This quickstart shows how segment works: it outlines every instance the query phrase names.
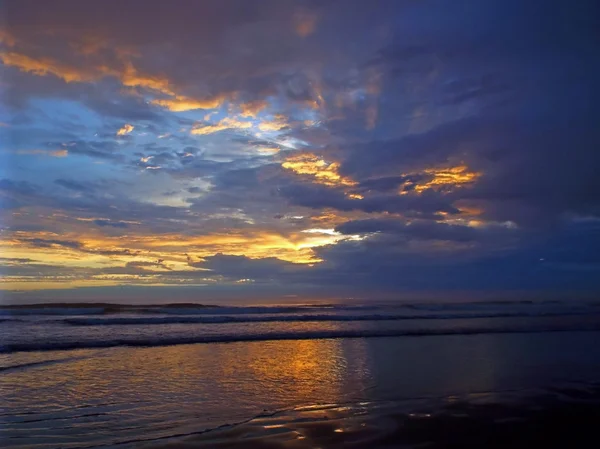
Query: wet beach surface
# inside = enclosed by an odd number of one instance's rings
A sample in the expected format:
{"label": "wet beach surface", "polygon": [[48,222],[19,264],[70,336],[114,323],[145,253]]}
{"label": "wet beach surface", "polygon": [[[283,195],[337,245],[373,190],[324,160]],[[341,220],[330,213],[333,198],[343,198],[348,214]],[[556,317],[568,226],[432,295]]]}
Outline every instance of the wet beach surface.
{"label": "wet beach surface", "polygon": [[486,393],[460,398],[453,396],[437,400],[422,399],[397,403],[365,403],[342,406],[335,405],[301,408],[268,416],[258,417],[246,423],[181,438],[142,444],[132,443],[132,447],[173,449],[203,447],[230,449],[244,448],[261,449],[288,448],[292,449],[364,447],[377,448],[429,448],[433,449],[468,448],[579,448],[598,447],[600,440],[597,427],[600,422],[600,384],[561,386],[538,392],[526,391],[496,394]]}
{"label": "wet beach surface", "polygon": [[[565,316],[541,314],[534,304],[519,305],[519,317],[503,317],[498,305],[462,305],[390,308],[369,306],[369,314],[387,319],[378,321],[354,320],[366,310],[346,307],[311,310],[244,309],[235,315],[229,310],[178,310],[162,316],[169,324],[156,324],[154,312],[130,316],[136,324],[114,324],[115,316],[103,316],[113,324],[98,324],[93,317],[79,316],[87,325],[71,324],[72,315],[11,315],[1,327],[3,336],[14,341],[0,356],[0,447],[25,449],[164,446],[199,447],[448,447],[547,447],[570,440],[577,442],[562,447],[588,447],[579,441],[595,441],[593,421],[599,422],[595,400],[600,373],[598,316],[585,309],[556,305]],[[271,338],[271,332],[285,333],[289,340],[242,341],[194,344],[164,344],[191,335],[223,335],[239,339],[257,335]],[[420,336],[360,337],[386,327],[402,332],[418,329]],[[38,350],[43,346],[71,346],[80,342],[91,347],[71,350]],[[325,333],[350,331],[354,338],[320,338]],[[121,346],[96,348],[96,342],[118,341]],[[127,344],[131,341],[147,341],[157,346],[139,347]],[[313,316],[332,315],[331,321],[311,321]],[[543,332],[549,319],[554,332]],[[286,321],[265,321],[275,315]],[[32,350],[15,350],[17,344]],[[416,312],[428,318],[413,318]],[[503,332],[516,327],[518,333]],[[484,333],[465,332],[477,328]],[[470,313],[479,318],[463,318]]]}

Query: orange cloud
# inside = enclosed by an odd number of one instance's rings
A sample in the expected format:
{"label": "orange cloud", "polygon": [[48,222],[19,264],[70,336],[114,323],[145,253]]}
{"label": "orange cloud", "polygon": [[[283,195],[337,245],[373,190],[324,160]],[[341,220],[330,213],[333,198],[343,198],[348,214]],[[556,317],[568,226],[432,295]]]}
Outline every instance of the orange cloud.
{"label": "orange cloud", "polygon": [[281,115],[277,115],[274,120],[270,121],[266,120],[262,121],[258,124],[258,130],[266,132],[270,131],[272,132],[279,131],[284,128],[288,126],[288,124],[285,119],[285,117]]}
{"label": "orange cloud", "polygon": [[63,149],[51,151],[39,149],[33,149],[31,150],[19,150],[15,153],[25,155],[34,155],[47,156],[56,157],[60,158],[68,156],[68,149]]}
{"label": "orange cloud", "polygon": [[[169,79],[164,76],[141,74],[130,61],[125,61],[123,68],[113,68],[105,65],[95,66],[88,66],[84,69],[63,64],[50,58],[35,58],[15,52],[4,52],[0,54],[0,59],[4,65],[15,67],[24,72],[32,73],[39,76],[54,75],[68,83],[75,82],[92,82],[104,77],[116,77],[125,88],[130,88],[129,94],[135,94],[135,88],[142,88],[151,90],[170,97],[166,99],[154,99],[152,104],[164,107],[174,112],[179,112],[197,109],[213,109],[223,104],[226,98],[222,95],[206,99],[196,99],[181,95],[175,92]],[[125,57],[130,54],[125,52],[119,57]]]}
{"label": "orange cloud", "polygon": [[117,131],[117,135],[120,136],[122,136],[128,134],[132,132],[134,128],[135,127],[129,124],[125,124],[124,126]]}
{"label": "orange cloud", "polygon": [[12,47],[16,45],[16,40],[8,31],[0,29],[0,44],[4,45],[8,47]]}
{"label": "orange cloud", "polygon": [[190,132],[191,134],[200,135],[206,135],[215,133],[221,131],[231,129],[248,129],[253,126],[251,122],[246,122],[240,121],[234,118],[226,117],[219,122],[215,124],[204,125],[193,128]]}
{"label": "orange cloud", "polygon": [[15,67],[22,71],[32,73],[36,75],[44,76],[50,74],[54,75],[62,79],[67,83],[74,82],[94,81],[97,77],[92,73],[62,64],[49,58],[41,58],[37,59],[21,54],[13,52],[0,53],[0,58],[4,65]]}
{"label": "orange cloud", "polygon": [[353,193],[351,193],[346,196],[351,199],[356,199],[360,200],[364,199],[364,196],[361,194]]}
{"label": "orange cloud", "polygon": [[256,118],[258,114],[262,111],[268,106],[268,102],[265,100],[256,100],[251,102],[245,103],[240,105],[241,116],[245,117]]}
{"label": "orange cloud", "polygon": [[60,150],[51,151],[50,154],[50,155],[54,157],[64,157],[68,156],[68,150],[66,149],[62,149]]}
{"label": "orange cloud", "polygon": [[[188,253],[200,258],[211,256],[219,253],[231,255],[245,255],[252,258],[276,257],[294,263],[315,263],[319,261],[311,248],[333,243],[341,238],[339,235],[325,236],[306,233],[296,233],[288,235],[266,230],[258,230],[242,232],[235,230],[229,230],[223,232],[182,238],[182,235],[164,234],[155,236],[145,235],[127,235],[121,236],[77,234],[73,232],[61,235],[44,232],[16,232],[0,241],[0,251],[4,257],[28,258],[49,264],[67,267],[77,267],[100,268],[108,264],[125,263],[133,258],[137,261],[149,261],[161,259],[168,261],[171,266],[178,269],[195,269],[188,266],[184,254]],[[31,242],[37,240],[78,242],[78,246],[65,246],[58,243],[41,246]],[[81,232],[89,232],[87,228]]]}
{"label": "orange cloud", "polygon": [[[464,165],[457,166],[446,168],[439,168],[425,169],[422,173],[429,175],[432,177],[429,181],[415,184],[410,186],[415,191],[419,193],[429,189],[436,190],[452,190],[453,188],[471,184],[477,180],[481,175],[481,173],[470,171],[468,167]],[[402,190],[400,194],[406,194],[408,190]]]}
{"label": "orange cloud", "polygon": [[297,174],[312,176],[317,183],[330,186],[353,186],[358,183],[349,178],[341,176],[338,171],[339,169],[339,163],[335,162],[330,163],[312,153],[308,153],[294,156],[292,156],[282,163],[283,168],[290,170]]}
{"label": "orange cloud", "polygon": [[314,33],[317,24],[318,18],[316,14],[306,11],[297,13],[294,17],[294,23],[296,34],[301,37],[306,37]]}
{"label": "orange cloud", "polygon": [[161,99],[153,100],[152,103],[163,107],[173,112],[180,112],[198,109],[214,109],[219,107],[225,102],[225,97],[221,96],[200,100],[196,100],[177,95],[175,98],[169,99]]}
{"label": "orange cloud", "polygon": [[131,62],[126,62],[124,71],[121,73],[116,73],[108,69],[104,69],[109,73],[118,77],[123,85],[129,87],[141,87],[151,89],[169,95],[173,96],[177,95],[173,91],[170,86],[169,80],[163,77],[140,74]]}

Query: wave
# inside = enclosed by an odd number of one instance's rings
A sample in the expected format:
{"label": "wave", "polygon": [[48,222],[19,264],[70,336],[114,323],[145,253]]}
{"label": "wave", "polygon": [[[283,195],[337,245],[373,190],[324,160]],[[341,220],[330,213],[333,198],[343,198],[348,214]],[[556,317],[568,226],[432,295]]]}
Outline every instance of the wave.
{"label": "wave", "polygon": [[525,301],[479,301],[481,302],[415,303],[402,303],[346,304],[341,303],[245,306],[210,305],[191,303],[143,304],[83,303],[65,303],[43,304],[9,305],[0,306],[0,317],[25,316],[74,316],[131,314],[158,315],[200,315],[204,316],[225,315],[243,315],[286,314],[320,312],[352,312],[397,311],[427,313],[463,313],[468,312],[489,313],[506,305],[526,311],[534,311],[542,309],[577,311],[596,309],[599,303],[583,302],[570,304],[566,302],[548,301],[543,302]]}
{"label": "wave", "polygon": [[83,359],[86,357],[69,357],[67,358],[58,359],[52,360],[48,360],[36,362],[32,362],[17,364],[16,365],[2,366],[0,368],[0,373],[5,373],[13,371],[18,371],[26,369],[45,366],[74,361]]}
{"label": "wave", "polygon": [[46,308],[40,307],[42,308],[0,308],[0,316],[20,316],[43,315],[97,315],[105,313],[105,309],[93,307],[87,308],[50,307]]}
{"label": "wave", "polygon": [[129,338],[108,340],[43,342],[33,343],[19,343],[0,345],[0,353],[64,350],[106,348],[126,346],[133,347],[157,347],[190,344],[226,343],[264,341],[360,338],[405,337],[493,334],[539,333],[550,332],[600,332],[600,326],[587,326],[585,327],[550,327],[528,328],[511,327],[501,328],[472,328],[436,330],[431,329],[415,330],[390,330],[386,331],[366,330],[359,331],[355,330],[313,331],[278,333],[227,335],[219,335],[146,339]]}
{"label": "wave", "polygon": [[56,321],[69,325],[78,326],[125,325],[153,325],[176,324],[210,324],[243,323],[288,322],[327,322],[370,321],[430,320],[469,319],[494,318],[543,317],[589,315],[589,313],[577,312],[551,312],[541,313],[515,312],[513,313],[483,313],[410,315],[386,314],[356,315],[336,315],[332,314],[290,315],[239,316],[233,315],[193,316],[143,317],[118,317],[96,318],[68,318]]}
{"label": "wave", "polygon": [[372,306],[360,306],[356,307],[350,306],[333,307],[329,306],[261,306],[239,307],[228,307],[223,307],[201,308],[163,307],[150,308],[142,310],[143,313],[156,314],[183,315],[249,315],[295,313],[304,312],[312,310],[321,310],[325,309],[338,310],[373,310],[378,307]]}
{"label": "wave", "polygon": [[61,304],[5,306],[0,306],[0,317],[10,316],[70,316],[103,315],[125,313],[178,315],[223,315],[227,314],[238,315],[244,315],[294,313],[304,312],[313,310],[352,311],[364,311],[380,309],[380,306],[372,305],[333,305],[327,304],[323,305],[263,306],[222,306],[195,304],[184,304],[180,303],[156,305],[128,305],[104,303],[99,303],[87,305],[81,304],[75,304],[71,306],[61,303]]}

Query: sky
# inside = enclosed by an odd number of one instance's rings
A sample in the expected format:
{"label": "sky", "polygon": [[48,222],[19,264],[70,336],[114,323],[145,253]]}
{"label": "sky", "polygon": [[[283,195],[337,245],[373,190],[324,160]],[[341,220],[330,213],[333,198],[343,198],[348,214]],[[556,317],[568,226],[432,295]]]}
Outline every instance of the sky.
{"label": "sky", "polygon": [[600,293],[600,57],[600,11],[596,1],[478,0],[340,0],[318,1],[264,0],[169,1],[143,0],[3,0],[0,4],[0,96],[0,293],[3,301],[227,299],[262,298],[384,298],[516,295],[587,296]]}

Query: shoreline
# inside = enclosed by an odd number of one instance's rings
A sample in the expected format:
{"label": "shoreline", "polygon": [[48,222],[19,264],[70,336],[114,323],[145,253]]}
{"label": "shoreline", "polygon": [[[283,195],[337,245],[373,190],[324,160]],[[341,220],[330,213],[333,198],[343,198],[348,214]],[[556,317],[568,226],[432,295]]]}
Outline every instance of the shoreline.
{"label": "shoreline", "polygon": [[282,448],[307,449],[312,448],[331,449],[354,447],[388,448],[392,447],[463,448],[544,448],[583,447],[600,440],[595,428],[600,418],[600,383],[584,384],[567,383],[561,386],[551,386],[545,389],[473,393],[461,396],[410,398],[404,400],[306,406],[262,415],[236,424],[229,424],[189,434],[150,440],[141,440],[119,443],[118,447],[152,449],[214,448],[219,449],[275,449]]}

